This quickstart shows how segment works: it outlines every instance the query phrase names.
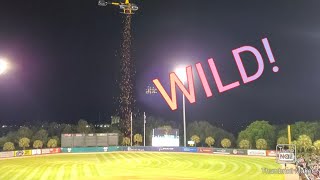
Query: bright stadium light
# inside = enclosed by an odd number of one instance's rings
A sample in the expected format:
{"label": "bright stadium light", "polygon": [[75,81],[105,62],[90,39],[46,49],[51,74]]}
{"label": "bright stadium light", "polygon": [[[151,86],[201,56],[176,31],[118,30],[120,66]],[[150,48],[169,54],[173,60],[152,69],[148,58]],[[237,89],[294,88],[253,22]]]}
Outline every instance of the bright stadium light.
{"label": "bright stadium light", "polygon": [[187,81],[186,71],[186,67],[178,67],[180,68],[176,68],[175,72],[179,79],[184,83]]}
{"label": "bright stadium light", "polygon": [[9,67],[9,65],[6,59],[2,58],[0,58],[0,75],[4,74],[8,71]]}

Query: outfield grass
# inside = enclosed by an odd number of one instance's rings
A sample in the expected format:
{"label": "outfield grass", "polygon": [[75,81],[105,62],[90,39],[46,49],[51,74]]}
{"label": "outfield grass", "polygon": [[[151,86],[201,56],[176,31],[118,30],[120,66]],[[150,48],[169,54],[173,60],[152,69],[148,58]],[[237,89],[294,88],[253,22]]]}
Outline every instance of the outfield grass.
{"label": "outfield grass", "polygon": [[277,175],[263,174],[260,168],[279,168],[280,166],[276,163],[274,159],[266,158],[241,157],[233,156],[208,155],[185,153],[164,153],[150,152],[146,153],[122,152],[116,153],[84,154],[64,154],[10,159],[0,160],[0,180],[34,180],[41,179],[45,180],[56,179],[76,180],[81,179],[85,180],[90,179],[134,179],[154,179],[158,180],[163,179],[173,180],[190,179],[213,179],[224,180],[239,179],[250,180],[248,179],[261,180],[267,179],[274,180],[284,180],[284,175]]}

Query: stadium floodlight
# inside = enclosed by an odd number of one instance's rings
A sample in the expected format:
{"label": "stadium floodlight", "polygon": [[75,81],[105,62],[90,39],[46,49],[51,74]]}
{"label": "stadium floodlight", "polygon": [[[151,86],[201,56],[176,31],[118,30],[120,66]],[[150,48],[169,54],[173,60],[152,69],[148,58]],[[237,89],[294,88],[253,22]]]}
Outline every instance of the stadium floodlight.
{"label": "stadium floodlight", "polygon": [[175,72],[179,79],[184,83],[187,81],[186,70],[186,68],[184,67],[178,67],[180,68],[176,68]]}
{"label": "stadium floodlight", "polygon": [[4,74],[8,71],[9,67],[8,61],[4,58],[0,58],[0,75]]}
{"label": "stadium floodlight", "polygon": [[[182,82],[183,84],[187,81],[186,68],[178,67],[180,68],[176,68],[175,72],[178,77]],[[185,96],[183,93],[183,119],[184,135],[184,147],[186,147],[186,120],[185,105]]]}

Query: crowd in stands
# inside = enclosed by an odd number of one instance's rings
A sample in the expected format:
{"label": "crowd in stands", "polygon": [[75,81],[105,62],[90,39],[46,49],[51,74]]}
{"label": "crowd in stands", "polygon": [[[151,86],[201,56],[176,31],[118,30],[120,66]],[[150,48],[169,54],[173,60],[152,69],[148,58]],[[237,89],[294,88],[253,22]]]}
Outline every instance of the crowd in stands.
{"label": "crowd in stands", "polygon": [[296,165],[297,167],[297,171],[300,172],[300,175],[302,179],[316,180],[320,180],[320,157],[315,155],[310,155],[312,156],[301,156],[301,157],[297,159]]}

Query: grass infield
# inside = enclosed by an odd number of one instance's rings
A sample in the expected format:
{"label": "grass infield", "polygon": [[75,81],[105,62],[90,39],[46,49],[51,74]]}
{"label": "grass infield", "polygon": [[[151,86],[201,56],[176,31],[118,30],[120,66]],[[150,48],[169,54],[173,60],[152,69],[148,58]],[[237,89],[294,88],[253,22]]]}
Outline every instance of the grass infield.
{"label": "grass infield", "polygon": [[264,174],[261,169],[263,168],[276,169],[281,167],[275,161],[275,159],[269,158],[261,158],[237,156],[207,155],[203,154],[181,153],[136,152],[115,152],[111,153],[83,154],[62,154],[21,158],[4,159],[0,161],[0,180],[35,180],[39,179],[48,180],[79,180],[111,179],[118,180],[136,179],[169,180],[206,179],[229,180],[233,179],[256,180],[264,179],[277,180],[284,180],[284,175],[280,174]]}

